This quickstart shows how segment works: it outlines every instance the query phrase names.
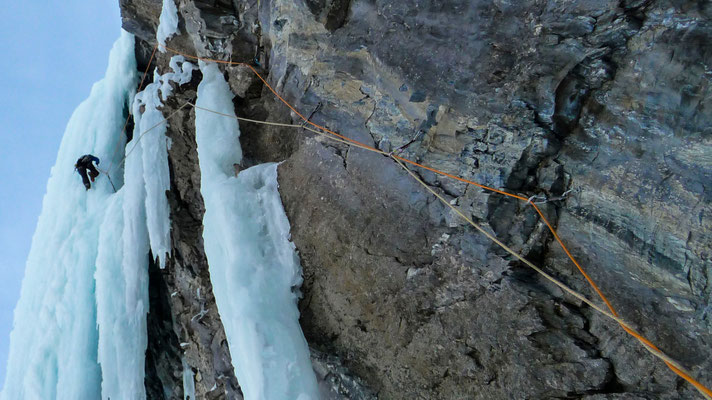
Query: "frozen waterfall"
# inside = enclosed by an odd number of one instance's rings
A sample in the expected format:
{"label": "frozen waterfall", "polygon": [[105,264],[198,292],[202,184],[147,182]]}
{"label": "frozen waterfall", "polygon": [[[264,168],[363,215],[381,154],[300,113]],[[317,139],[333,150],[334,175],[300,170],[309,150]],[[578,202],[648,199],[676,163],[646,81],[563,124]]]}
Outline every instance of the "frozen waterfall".
{"label": "frozen waterfall", "polygon": [[[158,75],[141,93],[134,93],[138,83],[133,36],[123,31],[111,52],[105,78],[93,86],[90,96],[75,111],[67,126],[49,181],[27,264],[11,338],[8,372],[0,400],[90,399],[144,399],[145,352],[147,344],[148,280],[149,251],[156,256],[163,268],[170,254],[170,212],[164,191],[170,189],[167,150],[166,125],[160,108],[171,92],[171,80],[179,85],[190,81],[193,65],[176,56],[169,62],[173,72]],[[237,378],[247,399],[318,399],[316,380],[310,364],[308,347],[298,322],[297,295],[302,273],[294,246],[289,240],[289,226],[277,189],[277,164],[264,164],[245,170],[235,178],[233,164],[241,162],[238,121],[196,109],[196,135],[202,179],[201,192],[205,201],[204,239],[215,296],[228,340]],[[232,94],[216,65],[200,65],[204,78],[199,88],[198,105],[232,115]],[[102,159],[99,168],[110,171],[117,193],[103,173],[87,192],[73,166],[78,157],[90,153]],[[129,109],[134,113],[136,126],[131,143],[121,131]],[[194,390],[191,372],[184,375],[186,390]],[[142,137],[141,133],[157,125],[162,125]]]}

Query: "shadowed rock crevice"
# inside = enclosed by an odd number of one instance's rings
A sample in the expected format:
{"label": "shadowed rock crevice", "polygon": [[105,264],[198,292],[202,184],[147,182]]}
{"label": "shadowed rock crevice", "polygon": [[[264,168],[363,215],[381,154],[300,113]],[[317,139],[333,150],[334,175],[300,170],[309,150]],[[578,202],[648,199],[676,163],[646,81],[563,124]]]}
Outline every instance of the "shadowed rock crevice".
{"label": "shadowed rock crevice", "polygon": [[321,22],[327,30],[332,32],[343,26],[346,21],[349,11],[351,0],[306,0],[309,11],[313,14],[317,21]]}
{"label": "shadowed rock crevice", "polygon": [[149,296],[150,306],[147,318],[148,332],[148,345],[146,353],[146,397],[152,399],[171,399],[182,398],[182,383],[181,354],[178,340],[172,328],[173,322],[173,311],[170,304],[170,293],[162,272],[150,255],[149,262]]}

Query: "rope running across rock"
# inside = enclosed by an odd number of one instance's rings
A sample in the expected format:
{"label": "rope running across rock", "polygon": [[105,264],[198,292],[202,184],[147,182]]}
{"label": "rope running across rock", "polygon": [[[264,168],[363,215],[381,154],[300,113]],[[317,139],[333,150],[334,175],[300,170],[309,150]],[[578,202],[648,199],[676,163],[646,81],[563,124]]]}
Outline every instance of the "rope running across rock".
{"label": "rope running across rock", "polygon": [[[600,313],[615,321],[630,335],[637,339],[651,353],[662,360],[671,370],[694,386],[705,398],[712,399],[712,391],[693,378],[681,365],[666,355],[657,347],[639,333],[629,324],[620,318],[610,302],[595,283],[578,262],[565,245],[551,224],[538,206],[525,197],[487,186],[421,164],[398,155],[385,152],[337,133],[313,122],[299,112],[276,92],[268,82],[250,65],[246,63],[198,57],[161,45],[164,49],[191,59],[233,65],[240,65],[248,67],[278,99],[305,122],[299,125],[261,121],[229,115],[197,106],[191,102],[187,102],[162,121],[140,134],[137,141],[148,132],[167,120],[180,110],[189,104],[197,109],[248,122],[285,127],[302,128],[327,138],[366,150],[378,153],[391,158],[417,181],[446,205],[451,208],[471,225],[512,255],[567,292],[593,308]],[[533,207],[561,247],[585,279],[606,305],[609,311],[598,306],[584,296],[570,288],[524,258],[476,224],[431,188],[409,169],[406,163],[489,191],[520,200]],[[123,157],[119,164],[124,161],[136,145],[135,143],[133,148]],[[313,128],[305,125],[310,124]]]}
{"label": "rope running across rock", "polygon": [[[607,311],[593,302],[544,271],[503,243],[465,215],[424,182],[394,155],[374,148],[338,138],[312,128],[301,125],[263,121],[234,116],[191,104],[194,108],[243,121],[267,125],[294,128],[303,128],[331,140],[337,141],[348,145],[371,151],[390,157],[419,183],[429,191],[444,204],[451,209],[475,228],[507,252],[571,295],[585,303],[598,312],[615,321],[627,332],[639,340],[650,353],[664,361],[670,369],[688,381],[685,376],[694,380],[689,372],[684,369],[680,364],[668,356],[640,334],[628,323],[621,318],[613,311]],[[696,387],[705,398],[710,398],[707,388],[695,380],[692,384]]]}

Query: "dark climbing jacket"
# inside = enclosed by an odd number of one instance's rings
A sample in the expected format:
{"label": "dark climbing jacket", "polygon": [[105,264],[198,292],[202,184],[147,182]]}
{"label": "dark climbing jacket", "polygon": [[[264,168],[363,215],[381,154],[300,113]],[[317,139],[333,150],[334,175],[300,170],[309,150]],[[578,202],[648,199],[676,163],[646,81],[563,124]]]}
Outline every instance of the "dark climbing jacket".
{"label": "dark climbing jacket", "polygon": [[100,164],[100,159],[90,154],[86,154],[88,155],[84,155],[78,159],[75,165],[75,169],[79,174],[82,178],[83,183],[87,191],[91,186],[90,179],[92,183],[99,174],[99,172],[93,164],[93,163]]}

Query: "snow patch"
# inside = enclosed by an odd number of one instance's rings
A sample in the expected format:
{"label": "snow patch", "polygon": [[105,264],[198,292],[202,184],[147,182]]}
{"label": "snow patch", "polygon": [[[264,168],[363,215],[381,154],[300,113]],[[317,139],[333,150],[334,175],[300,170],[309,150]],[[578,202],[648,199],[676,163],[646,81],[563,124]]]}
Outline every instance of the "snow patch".
{"label": "snow patch", "polygon": [[[241,161],[242,153],[239,143],[239,128],[235,119],[196,109],[196,137],[201,174],[201,191],[205,204],[203,237],[216,301],[225,330],[236,375],[246,399],[318,399],[316,380],[310,361],[308,347],[298,322],[297,293],[302,282],[301,269],[294,245],[289,240],[289,226],[277,188],[277,164],[272,163],[260,165],[244,170],[235,178],[233,166]],[[234,116],[233,95],[216,65],[200,62],[203,79],[198,89],[198,106]]]}

